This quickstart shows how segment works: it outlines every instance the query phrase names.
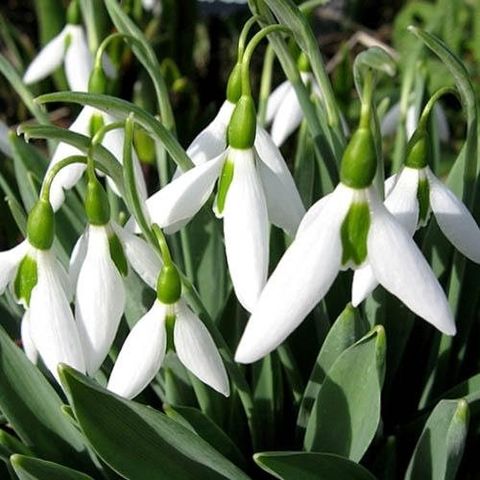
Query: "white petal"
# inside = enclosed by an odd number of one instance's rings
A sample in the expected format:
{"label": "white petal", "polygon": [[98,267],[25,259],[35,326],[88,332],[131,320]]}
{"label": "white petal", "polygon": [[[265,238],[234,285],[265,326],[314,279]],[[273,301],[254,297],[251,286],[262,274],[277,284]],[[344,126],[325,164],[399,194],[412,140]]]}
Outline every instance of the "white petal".
{"label": "white petal", "polygon": [[293,89],[292,84],[288,81],[284,81],[275,88],[270,95],[268,99],[267,105],[266,116],[266,122],[268,123],[272,122],[273,119],[278,110],[280,105],[284,99],[286,94]]}
{"label": "white petal", "polygon": [[87,231],[80,236],[75,245],[72,251],[70,259],[69,269],[69,273],[70,283],[73,288],[76,288],[76,286],[80,269],[84,261],[86,255],[88,242],[88,228]]}
{"label": "white petal", "polygon": [[394,187],[398,178],[398,174],[394,174],[386,179],[384,183],[384,192],[386,198],[389,194],[390,194]]}
{"label": "white petal", "polygon": [[165,306],[156,301],[151,308],[135,325],[126,339],[118,356],[108,382],[107,388],[113,392],[127,398],[133,398],[143,390],[153,379],[158,372],[164,359],[166,348],[165,315]]}
{"label": "white petal", "polygon": [[471,214],[463,203],[428,169],[427,173],[430,189],[430,199],[431,207],[440,228],[444,234],[457,250],[476,263],[480,263],[480,229]]}
{"label": "white petal", "polygon": [[409,234],[405,230],[376,198],[377,193],[372,190],[370,192],[370,203],[372,211],[370,228],[367,241],[368,253],[368,260],[377,279],[384,287],[403,302],[408,308],[446,334],[451,335],[455,334],[455,326],[445,294],[425,259]]}
{"label": "white petal", "polygon": [[[84,164],[72,164],[60,170],[54,179],[51,185],[50,196],[50,201],[54,210],[58,210],[64,200],[64,191],[72,188],[80,179],[86,168]],[[90,133],[89,128],[91,118],[95,110],[90,107],[84,107],[76,119],[71,125],[69,129],[74,132],[89,136]],[[70,156],[83,154],[79,149],[69,144],[61,142],[57,147],[53,155],[48,168],[49,170],[60,161]]]}
{"label": "white petal", "polygon": [[265,192],[268,212],[271,223],[285,230],[290,236],[294,236],[301,220],[305,213],[305,209],[292,176],[281,153],[272,140],[267,132],[262,127],[257,127],[257,132],[255,142],[255,148],[261,161],[258,164],[260,174]]}
{"label": "white petal", "polygon": [[21,336],[22,344],[24,352],[27,357],[32,363],[36,364],[38,360],[38,352],[33,342],[30,331],[30,313],[28,309],[24,314],[21,323]]}
{"label": "white petal", "polygon": [[323,209],[328,203],[329,198],[331,197],[332,193],[326,195],[313,204],[306,213],[303,217],[297,231],[297,236],[301,235],[313,224],[314,224]]}
{"label": "white petal", "polygon": [[162,262],[158,255],[147,242],[115,224],[112,225],[124,247],[124,251],[129,263],[146,284],[155,289],[159,273],[162,266]]}
{"label": "white petal", "polygon": [[295,92],[293,88],[286,93],[286,94],[278,109],[272,124],[271,132],[272,140],[277,146],[281,146],[288,137],[300,124],[303,117],[303,112]]}
{"label": "white petal", "polygon": [[340,184],[332,194],[315,221],[294,240],[280,261],[265,287],[244,332],[235,355],[235,360],[242,363],[251,363],[261,358],[276,348],[302,321],[327,292],[337,275],[341,265],[342,249],[340,235],[340,227],[348,211],[352,197],[352,190]]}
{"label": "white petal", "polygon": [[174,343],[177,355],[184,366],[202,381],[225,396],[229,396],[230,392],[228,378],[226,371],[219,353],[215,344],[212,339],[208,330],[198,317],[193,313],[182,300],[176,305],[176,319],[174,329]]}
{"label": "white petal", "polygon": [[400,117],[400,104],[401,103],[397,102],[389,109],[383,118],[381,122],[381,126],[380,127],[382,136],[387,136],[391,135],[396,132],[397,127],[398,128]]}
{"label": "white petal", "polygon": [[92,56],[89,51],[85,33],[83,27],[79,25],[68,25],[68,31],[70,38],[70,43],[65,54],[65,72],[69,86],[72,91],[76,91],[87,92],[89,79],[93,64]]}
{"label": "white petal", "polygon": [[183,220],[187,220],[193,217],[200,209],[207,200],[213,190],[215,182],[221,171],[226,153],[224,151],[220,156],[212,160],[191,169],[173,181],[151,197],[146,202],[147,208],[153,223],[157,223],[161,227],[166,227]]}
{"label": "white petal", "polygon": [[100,367],[108,354],[118,329],[119,324],[125,308],[125,292],[122,278],[110,255],[109,243],[107,229],[103,226],[97,226],[89,225],[87,252],[78,277],[76,292],[75,314],[84,351],[87,373],[94,374]]}
{"label": "white petal", "polygon": [[25,240],[12,249],[0,252],[0,295],[2,295],[9,284],[13,281],[20,263],[27,251],[28,247],[28,242]]}
{"label": "white petal", "polygon": [[187,154],[195,165],[199,165],[219,156],[226,148],[226,133],[227,127],[234,109],[235,105],[227,100],[223,104],[216,116],[208,126],[198,134],[196,138],[191,143],[187,150]]}
{"label": "white petal", "polygon": [[252,311],[265,284],[268,271],[269,249],[269,228],[266,202],[262,186],[256,169],[253,151],[230,149],[229,157],[234,164],[233,178],[227,193],[224,210],[224,229],[226,256],[229,270],[235,292],[239,301],[248,311]]}
{"label": "white petal", "polygon": [[62,285],[62,277],[58,272],[58,264],[51,251],[37,251],[36,255],[38,274],[38,281],[32,292],[30,303],[30,330],[33,341],[44,363],[58,380],[57,365],[62,362],[82,372],[85,372],[85,363],[77,327]]}
{"label": "white petal", "polygon": [[50,40],[37,55],[27,69],[22,80],[28,85],[34,83],[46,77],[56,70],[61,64],[64,57],[66,45],[66,36],[68,32],[68,25],[61,32]]}
{"label": "white petal", "polygon": [[363,266],[355,270],[353,278],[352,287],[352,300],[351,300],[353,307],[357,307],[363,300],[369,296],[378,285],[378,282],[375,276],[371,267],[368,263],[364,263]]}
{"label": "white petal", "polygon": [[404,167],[400,174],[397,176],[397,180],[394,187],[386,198],[384,202],[385,207],[393,214],[396,219],[406,230],[412,237],[417,227],[419,212],[419,203],[417,198],[417,194],[420,171],[414,168]]}

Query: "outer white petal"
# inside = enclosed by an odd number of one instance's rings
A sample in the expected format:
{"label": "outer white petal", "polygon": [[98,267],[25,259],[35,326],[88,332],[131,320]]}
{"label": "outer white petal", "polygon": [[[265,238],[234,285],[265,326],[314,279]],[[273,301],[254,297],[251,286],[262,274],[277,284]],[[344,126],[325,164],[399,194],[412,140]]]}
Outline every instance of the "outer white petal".
{"label": "outer white petal", "polygon": [[400,104],[401,103],[397,102],[389,109],[381,121],[381,125],[380,127],[382,136],[387,136],[391,135],[395,132],[398,127],[400,118]]}
{"label": "outer white petal", "polygon": [[93,64],[92,56],[89,51],[87,41],[83,27],[79,25],[68,25],[68,33],[70,36],[70,43],[65,54],[65,72],[69,86],[72,91],[76,91],[87,92],[89,79]]}
{"label": "outer white petal", "polygon": [[429,181],[430,191],[430,201],[431,207],[440,228],[444,234],[457,250],[476,263],[480,263],[480,229],[469,211],[463,203],[427,168],[427,176]]}
{"label": "outer white petal", "polygon": [[303,112],[295,92],[293,88],[286,93],[284,99],[279,106],[279,107],[273,121],[271,131],[272,140],[277,146],[281,146],[288,137],[300,124],[303,117]]}
{"label": "outer white petal", "polygon": [[386,198],[384,202],[385,207],[393,214],[396,219],[406,230],[412,237],[417,227],[419,212],[419,203],[417,198],[417,194],[420,171],[414,168],[404,167],[399,175],[397,175],[396,183]]}
{"label": "outer white petal", "polygon": [[207,200],[213,190],[215,182],[219,175],[222,167],[226,153],[224,151],[220,156],[210,161],[195,167],[189,170],[166,186],[147,200],[146,205],[152,222],[156,223],[161,227],[166,227],[183,220],[187,220],[193,217]]}
{"label": "outer white petal", "polygon": [[159,273],[162,266],[162,261],[156,253],[147,242],[131,233],[118,225],[112,224],[114,230],[120,239],[124,248],[124,251],[129,263],[146,284],[155,289]]}
{"label": "outer white petal", "polygon": [[28,250],[28,242],[25,240],[15,247],[9,250],[0,252],[0,295],[2,295],[6,288],[14,279],[18,266]]}
{"label": "outer white petal", "polygon": [[176,319],[174,329],[174,343],[177,355],[184,366],[202,381],[224,395],[229,396],[230,391],[228,377],[220,355],[215,344],[212,339],[208,330],[198,317],[194,314],[181,299],[176,306]]}
{"label": "outer white petal", "polygon": [[151,308],[135,325],[126,339],[118,356],[108,382],[107,388],[115,393],[127,398],[133,398],[143,390],[153,379],[159,370],[164,359],[166,348],[166,338],[165,323],[166,307],[157,300]]}
{"label": "outer white petal", "polygon": [[119,324],[125,308],[125,292],[122,278],[110,255],[107,227],[89,225],[87,252],[79,273],[76,291],[75,314],[84,351],[87,373],[93,374],[100,368],[110,349],[118,329]]}
{"label": "outer white petal", "polygon": [[394,174],[387,178],[384,183],[384,192],[386,198],[389,194],[390,194],[394,187],[398,178],[398,174]]}
{"label": "outer white petal", "polygon": [[351,300],[353,307],[357,307],[363,300],[369,296],[378,285],[378,282],[375,276],[371,267],[367,262],[363,266],[355,270],[353,278],[352,287],[352,300]]}
{"label": "outer white petal", "polygon": [[30,303],[30,331],[34,344],[48,369],[58,380],[57,367],[58,363],[65,363],[80,371],[85,373],[85,362],[78,331],[73,315],[62,284],[62,275],[58,273],[58,265],[52,251],[37,251],[36,255],[38,274],[38,281],[32,292]]}
{"label": "outer white petal", "polygon": [[446,334],[453,335],[456,330],[452,315],[445,294],[425,259],[409,234],[405,230],[376,198],[377,193],[371,190],[369,195],[372,212],[371,221],[367,242],[368,252],[368,260],[377,279],[384,287],[403,302],[408,308]]}
{"label": "outer white petal", "polygon": [[352,198],[352,190],[340,184],[333,193],[315,221],[294,240],[280,261],[265,287],[244,332],[235,355],[235,360],[242,363],[251,363],[261,358],[276,348],[302,322],[305,317],[326,294],[338,273],[341,263],[342,249],[340,235],[340,227],[348,211]]}
{"label": "outer white petal", "polygon": [[252,311],[265,284],[268,271],[269,249],[269,226],[266,202],[262,186],[256,169],[253,150],[241,150],[231,149],[229,155],[234,164],[233,178],[227,193],[223,215],[226,256],[229,270],[235,292],[239,301],[248,311]]}
{"label": "outer white petal", "polygon": [[[82,164],[72,164],[62,169],[55,177],[51,185],[50,196],[50,202],[56,211],[62,204],[64,200],[64,191],[73,187],[80,179],[86,167]],[[85,135],[89,135],[89,128],[91,117],[95,113],[95,109],[88,107],[84,107],[74,122],[73,122],[68,130]],[[80,155],[83,153],[75,147],[65,143],[59,143],[54,153],[51,161],[49,165],[49,170],[60,161],[72,155]]]}
{"label": "outer white petal", "polygon": [[88,238],[88,228],[87,231],[80,236],[73,248],[70,259],[69,270],[69,275],[70,283],[73,288],[76,288],[79,273],[87,252]]}
{"label": "outer white petal", "polygon": [[257,132],[255,142],[255,148],[261,161],[257,163],[264,188],[270,222],[285,230],[290,236],[294,236],[301,220],[305,213],[305,209],[292,176],[279,149],[273,142],[268,133],[262,127],[257,127]]}
{"label": "outer white petal", "polygon": [[68,25],[62,31],[48,42],[34,59],[27,69],[22,80],[28,85],[34,83],[46,77],[57,69],[61,64],[65,54],[66,44],[66,36],[68,32]]}
{"label": "outer white petal", "polygon": [[22,344],[24,352],[27,357],[32,363],[36,364],[38,360],[38,352],[33,342],[32,337],[30,331],[30,313],[28,309],[24,314],[21,323],[21,336]]}
{"label": "outer white petal", "polygon": [[310,226],[315,224],[316,220],[321,213],[323,209],[328,203],[329,198],[331,197],[332,193],[326,195],[313,204],[306,213],[303,217],[301,222],[298,228],[297,235],[298,236],[302,235]]}
{"label": "outer white petal", "polygon": [[236,105],[226,100],[223,104],[216,116],[208,126],[198,134],[196,138],[191,143],[187,150],[187,154],[195,165],[199,165],[206,162],[211,159],[219,156],[226,148],[226,130],[235,106]]}
{"label": "outer white petal", "polygon": [[286,95],[289,91],[294,90],[290,82],[286,80],[280,84],[273,90],[268,99],[267,105],[266,116],[266,122],[268,123],[272,122],[273,119]]}

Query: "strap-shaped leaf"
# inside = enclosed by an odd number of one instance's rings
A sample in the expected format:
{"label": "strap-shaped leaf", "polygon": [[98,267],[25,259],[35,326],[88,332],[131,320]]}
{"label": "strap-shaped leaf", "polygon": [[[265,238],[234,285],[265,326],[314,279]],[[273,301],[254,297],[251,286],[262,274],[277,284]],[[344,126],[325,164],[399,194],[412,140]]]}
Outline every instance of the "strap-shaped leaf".
{"label": "strap-shaped leaf", "polygon": [[304,444],[307,451],[328,452],[338,454],[356,461],[360,460],[367,449],[374,436],[380,420],[380,398],[383,381],[385,364],[386,341],[383,327],[377,326],[368,334],[345,351],[335,362],[329,370],[321,387],[307,426]]}

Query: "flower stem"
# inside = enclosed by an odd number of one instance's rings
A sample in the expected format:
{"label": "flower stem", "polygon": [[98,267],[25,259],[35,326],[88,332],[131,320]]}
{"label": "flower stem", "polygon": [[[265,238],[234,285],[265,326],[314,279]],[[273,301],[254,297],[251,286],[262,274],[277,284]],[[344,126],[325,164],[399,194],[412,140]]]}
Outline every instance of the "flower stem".
{"label": "flower stem", "polygon": [[424,108],[421,114],[418,125],[417,130],[424,130],[427,128],[427,124],[429,116],[436,102],[444,95],[449,94],[454,94],[458,99],[458,94],[457,90],[451,87],[443,87],[435,92],[430,98]]}
{"label": "flower stem", "polygon": [[247,20],[242,29],[239,37],[237,54],[237,58],[239,62],[242,60],[245,51],[245,47],[247,42],[247,38],[250,31],[253,26],[257,21],[259,17],[255,15]]}

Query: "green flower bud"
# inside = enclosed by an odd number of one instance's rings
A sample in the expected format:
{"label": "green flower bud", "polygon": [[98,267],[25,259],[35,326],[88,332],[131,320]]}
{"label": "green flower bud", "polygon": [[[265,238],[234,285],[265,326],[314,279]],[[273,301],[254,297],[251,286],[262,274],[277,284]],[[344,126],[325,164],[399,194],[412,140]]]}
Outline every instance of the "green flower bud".
{"label": "green flower bud", "polygon": [[242,93],[241,68],[241,63],[237,63],[230,74],[227,85],[226,97],[228,101],[236,104],[240,98]]}
{"label": "green flower bud", "polygon": [[234,164],[228,157],[223,166],[221,174],[218,183],[216,203],[216,207],[219,214],[223,212],[225,204],[227,193],[231,183],[233,179],[234,171]]}
{"label": "green flower bud", "polygon": [[101,184],[97,179],[89,179],[84,203],[86,213],[89,224],[100,226],[105,225],[110,221],[110,207],[107,194]]}
{"label": "green flower bud", "polygon": [[418,169],[422,169],[426,167],[428,163],[429,144],[428,137],[427,133],[423,130],[421,131],[417,130],[409,142],[407,148],[407,153],[405,162],[405,166],[412,168]]}
{"label": "green flower bud", "polygon": [[89,126],[89,133],[91,137],[94,137],[97,132],[102,128],[103,128],[105,124],[103,115],[100,113],[95,113],[91,116]]}
{"label": "green flower bud", "polygon": [[128,275],[128,264],[123,247],[117,235],[112,232],[108,237],[110,255],[114,263],[121,274],[125,277]]}
{"label": "green flower bud", "polygon": [[307,55],[303,52],[301,52],[297,60],[297,67],[300,72],[304,72],[307,73],[311,71],[310,61],[309,60]]}
{"label": "green flower bud", "polygon": [[52,246],[55,234],[55,221],[53,208],[48,201],[41,199],[36,202],[29,214],[27,222],[27,237],[30,244],[34,247],[40,250],[48,250]]}
{"label": "green flower bud", "polygon": [[95,94],[103,94],[107,92],[107,79],[104,71],[101,66],[95,66],[90,76],[88,86],[88,92]]}
{"label": "green flower bud", "polygon": [[143,163],[152,165],[155,164],[156,153],[155,150],[155,142],[146,131],[145,129],[136,125],[134,132],[134,146],[139,159]]}
{"label": "green flower bud", "polygon": [[341,182],[346,186],[357,189],[362,189],[370,186],[376,173],[377,164],[376,151],[372,134],[370,128],[358,128],[353,135],[344,152],[341,165],[340,176]]}
{"label": "green flower bud", "polygon": [[256,134],[256,115],[255,106],[252,97],[248,95],[242,95],[236,105],[228,127],[228,142],[231,147],[238,149],[249,149],[253,147]]}
{"label": "green flower bud", "polygon": [[67,24],[74,25],[79,25],[82,23],[80,6],[78,0],[72,0],[67,10],[66,16],[67,22]]}
{"label": "green flower bud", "polygon": [[181,298],[181,281],[180,276],[176,268],[173,264],[168,265],[164,265],[161,270],[157,282],[157,299],[164,304],[169,305],[176,303]]}
{"label": "green flower bud", "polygon": [[38,281],[37,263],[35,259],[31,257],[27,254],[22,260],[18,268],[14,282],[14,290],[16,298],[27,306],[29,306],[32,291]]}
{"label": "green flower bud", "polygon": [[341,226],[341,238],[343,250],[342,255],[342,265],[347,265],[350,260],[355,265],[361,265],[365,260],[367,256],[367,240],[370,223],[370,213],[368,203],[352,203],[348,212]]}

